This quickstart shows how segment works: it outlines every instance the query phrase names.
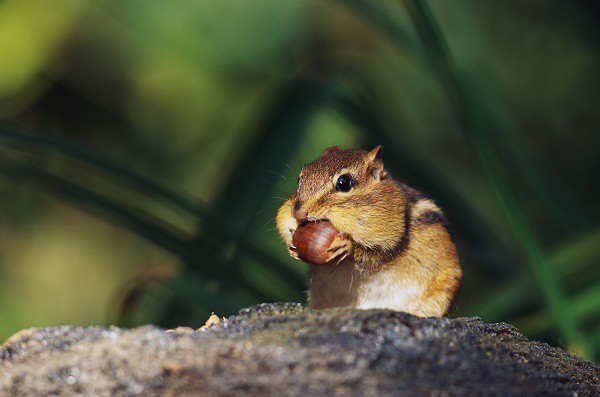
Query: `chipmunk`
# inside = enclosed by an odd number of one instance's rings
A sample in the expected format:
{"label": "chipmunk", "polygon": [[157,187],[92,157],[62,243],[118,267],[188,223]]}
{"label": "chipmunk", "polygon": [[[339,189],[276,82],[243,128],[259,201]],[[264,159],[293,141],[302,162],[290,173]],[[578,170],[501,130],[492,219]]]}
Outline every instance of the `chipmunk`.
{"label": "chipmunk", "polygon": [[302,168],[298,180],[298,188],[280,208],[276,218],[277,228],[287,245],[291,256],[299,259],[292,242],[294,231],[305,222],[328,220],[339,232],[330,247],[328,263],[324,265],[310,265],[308,281],[308,303],[310,308],[353,307],[362,309],[383,308],[406,312],[424,317],[445,315],[453,302],[462,278],[457,252],[448,232],[444,215],[434,202],[416,190],[394,180],[383,167],[381,145],[369,152],[361,150],[344,150],[334,146],[324,150],[322,156]]}

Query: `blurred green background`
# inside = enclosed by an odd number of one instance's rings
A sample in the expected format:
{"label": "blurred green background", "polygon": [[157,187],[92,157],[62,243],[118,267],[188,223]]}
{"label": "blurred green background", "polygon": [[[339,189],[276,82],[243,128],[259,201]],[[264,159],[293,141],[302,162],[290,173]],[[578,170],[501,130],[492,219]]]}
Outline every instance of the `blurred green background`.
{"label": "blurred green background", "polygon": [[395,177],[432,196],[447,213],[466,274],[456,314],[512,323],[526,335],[596,360],[600,354],[600,215],[598,197],[600,95],[599,3],[586,1],[386,1],[382,0],[190,1],[56,1],[3,0],[0,9],[0,341],[22,328],[63,323],[136,325],[151,322],[167,327],[202,325],[212,311],[224,317],[255,303],[280,300],[303,301],[306,266],[289,258],[274,228],[275,211],[293,190],[300,167],[332,145],[367,149],[384,144],[384,163]]}

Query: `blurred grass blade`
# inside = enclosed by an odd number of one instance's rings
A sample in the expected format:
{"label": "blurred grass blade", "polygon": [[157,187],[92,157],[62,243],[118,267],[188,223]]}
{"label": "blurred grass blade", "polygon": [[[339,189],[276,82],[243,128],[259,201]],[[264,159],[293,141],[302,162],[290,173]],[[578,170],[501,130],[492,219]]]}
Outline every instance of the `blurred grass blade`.
{"label": "blurred grass blade", "polygon": [[299,292],[304,290],[306,287],[306,283],[303,277],[302,277],[295,272],[289,271],[285,263],[274,258],[272,254],[266,252],[266,251],[255,244],[247,241],[241,241],[241,250],[261,262],[262,265],[271,273],[279,278],[281,282],[288,286],[291,291]]}
{"label": "blurred grass blade", "polygon": [[[505,164],[510,164],[515,170],[514,174],[523,180],[523,184],[530,187],[536,196],[536,203],[545,210],[546,216],[554,218],[568,232],[573,233],[593,226],[590,217],[585,216],[571,194],[569,189],[544,166],[537,152],[533,150],[524,137],[519,135],[514,125],[508,124],[507,117],[502,117],[492,108],[488,106],[477,91],[477,102],[482,106],[489,119],[494,122],[488,122],[488,126],[493,130],[489,133],[497,144],[502,146],[506,159]],[[474,95],[474,89],[472,85],[470,90]]]}
{"label": "blurred grass blade", "polygon": [[135,187],[144,193],[147,197],[158,198],[175,207],[199,217],[207,215],[207,210],[203,209],[199,203],[175,193],[161,186],[151,179],[97,152],[59,138],[36,135],[26,132],[22,127],[0,120],[0,142],[5,141],[31,149],[39,149],[45,153],[52,152],[59,153],[67,157],[81,162],[109,175],[114,179],[120,179],[126,181],[130,187]]}
{"label": "blurred grass blade", "polygon": [[[548,263],[558,277],[563,281],[568,278],[587,273],[586,269],[597,269],[600,261],[600,230],[596,230],[572,240],[556,250],[548,258]],[[488,321],[500,321],[513,313],[526,302],[534,300],[534,292],[531,287],[533,282],[525,275],[520,275],[513,281],[493,291],[489,291],[487,300],[463,309],[466,315],[477,315]]]}
{"label": "blurred grass blade", "polygon": [[557,269],[558,274],[562,276],[567,276],[578,271],[587,266],[597,267],[600,260],[600,229],[596,229],[579,237],[574,238],[555,251],[549,258],[549,262],[553,268]]}
{"label": "blurred grass blade", "polygon": [[[190,237],[181,231],[144,211],[124,205],[89,189],[49,173],[35,165],[27,164],[14,164],[3,158],[0,162],[0,173],[20,181],[25,181],[71,202],[81,209],[94,215],[125,227],[158,246],[170,252],[184,260],[189,260],[192,251],[192,241]],[[260,288],[245,280],[239,273],[225,273],[218,271],[218,267],[214,266],[210,255],[198,261],[202,274],[209,279],[214,278],[224,285],[234,288],[241,288],[263,299],[272,298],[263,294]]]}
{"label": "blurred grass blade", "polygon": [[[592,321],[597,320],[600,315],[600,282],[590,285],[586,290],[579,292],[569,300],[569,306],[574,316],[578,319]],[[555,326],[546,310],[541,310],[529,315],[512,320],[511,323],[516,326],[529,329],[534,334],[539,334],[547,331],[550,327]]]}
{"label": "blurred grass blade", "polygon": [[485,170],[525,256],[529,267],[537,283],[557,325],[569,346],[574,347],[581,347],[583,355],[591,352],[587,338],[579,329],[575,318],[569,310],[564,294],[556,277],[549,267],[534,231],[529,223],[503,168],[488,133],[489,129],[488,119],[479,105],[474,99],[464,84],[451,58],[437,26],[434,21],[428,8],[422,1],[408,0],[404,3],[417,32],[422,41],[432,66],[444,88],[450,104],[453,106],[463,125],[466,133],[474,148],[482,165]]}
{"label": "blurred grass blade", "polygon": [[[227,218],[219,217],[210,210],[195,202],[160,185],[153,180],[107,157],[79,145],[54,137],[47,137],[24,132],[23,128],[0,120],[0,144],[11,147],[15,145],[29,149],[38,150],[45,154],[52,152],[60,154],[70,159],[76,160],[90,167],[107,175],[113,184],[120,180],[126,183],[125,187],[129,189],[135,188],[142,192],[148,199],[161,199],[164,203],[174,207],[198,219],[203,219],[209,216],[218,220],[213,231],[213,235],[217,235],[224,240],[229,239],[241,240],[240,236],[230,226],[231,222]],[[253,256],[260,256],[275,274],[279,274],[286,282],[297,288],[303,288],[303,282],[297,274],[287,270],[284,265],[255,244],[245,241],[243,245],[248,247]],[[102,196],[97,196],[90,202],[92,206],[102,207],[110,210],[124,219],[123,209],[118,203],[108,200]],[[144,236],[146,224],[141,223],[132,230],[160,246],[162,241]],[[20,170],[32,179],[34,172],[32,168]],[[49,183],[48,178],[55,178],[50,174],[45,174],[45,178],[40,173],[38,182],[44,180]],[[66,190],[83,189],[79,185],[73,184]],[[183,257],[183,252],[168,249],[176,255]],[[85,192],[79,191],[76,195],[80,201]],[[151,214],[144,214],[140,219],[151,219]],[[188,251],[191,240],[184,242]],[[137,225],[139,220],[129,225]],[[172,225],[167,229],[173,229]],[[158,223],[163,222],[155,219]]]}
{"label": "blurred grass blade", "polygon": [[[217,214],[226,214],[230,224],[238,234],[241,242],[248,239],[248,233],[255,228],[253,222],[262,205],[272,194],[275,185],[264,180],[270,171],[280,171],[297,148],[307,129],[308,123],[327,98],[329,82],[325,80],[308,79],[300,77],[281,88],[279,93],[273,96],[265,114],[257,123],[252,141],[247,145],[225,185],[215,200],[215,207]],[[197,256],[202,257],[208,251],[224,252],[227,248],[226,243],[212,232],[221,220],[214,218],[198,226],[197,243],[194,248]],[[222,266],[235,269],[242,251],[246,246],[242,244],[235,247],[235,251]],[[278,261],[269,260],[263,263],[275,272],[284,272],[287,267],[278,265]],[[286,281],[293,283],[294,287],[304,288],[304,282],[300,287],[299,276],[287,271]],[[190,264],[194,266],[193,260]]]}
{"label": "blurred grass blade", "polygon": [[182,232],[145,212],[125,206],[113,200],[86,188],[49,173],[37,166],[28,164],[12,164],[3,159],[0,162],[0,173],[19,181],[25,181],[51,193],[59,196],[73,203],[79,208],[96,216],[100,216],[104,218],[108,215],[110,220],[128,228],[146,239],[166,250],[178,256],[186,256],[188,248],[188,240]]}
{"label": "blurred grass blade", "polygon": [[325,102],[329,91],[327,80],[313,79],[300,77],[285,86],[271,98],[272,103],[266,105],[267,111],[258,122],[251,134],[253,138],[243,151],[224,187],[215,201],[215,207],[219,213],[227,213],[242,230],[247,230],[251,227],[253,218],[261,206],[272,193],[273,185],[264,181],[269,172],[281,170],[295,151],[306,133],[308,124],[317,110],[321,108]]}
{"label": "blurred grass blade", "polygon": [[402,27],[399,19],[393,19],[397,14],[391,11],[386,7],[375,1],[363,0],[338,0],[343,4],[352,9],[363,18],[369,21],[375,26],[389,36],[394,38],[396,45],[402,46],[405,50],[414,51],[421,51],[418,43]]}

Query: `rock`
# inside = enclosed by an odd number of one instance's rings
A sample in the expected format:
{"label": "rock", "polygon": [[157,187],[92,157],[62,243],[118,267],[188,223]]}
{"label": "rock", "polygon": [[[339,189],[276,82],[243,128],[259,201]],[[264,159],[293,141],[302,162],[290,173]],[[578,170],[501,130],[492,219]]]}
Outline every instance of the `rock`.
{"label": "rock", "polygon": [[290,303],[258,305],[241,311],[238,315],[197,330],[182,328],[167,332],[152,325],[129,330],[116,328],[62,326],[23,331],[12,337],[0,347],[0,395],[212,395],[282,395],[289,396],[326,395],[489,396],[598,396],[600,392],[600,368],[589,362],[543,343],[530,342],[509,324],[487,324],[476,318],[420,318],[404,313],[382,310],[364,310],[341,309],[316,311]]}

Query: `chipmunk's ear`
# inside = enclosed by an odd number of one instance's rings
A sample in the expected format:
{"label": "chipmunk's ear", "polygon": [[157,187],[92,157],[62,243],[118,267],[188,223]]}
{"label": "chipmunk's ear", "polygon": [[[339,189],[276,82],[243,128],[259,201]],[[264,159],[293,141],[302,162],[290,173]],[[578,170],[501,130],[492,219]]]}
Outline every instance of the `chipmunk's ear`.
{"label": "chipmunk's ear", "polygon": [[369,175],[374,179],[378,181],[383,179],[388,175],[384,169],[382,159],[382,147],[383,146],[379,145],[367,154],[366,158],[366,162],[368,169]]}
{"label": "chipmunk's ear", "polygon": [[342,150],[337,146],[333,146],[325,149],[324,150],[322,153],[322,156],[328,155],[336,152]]}

